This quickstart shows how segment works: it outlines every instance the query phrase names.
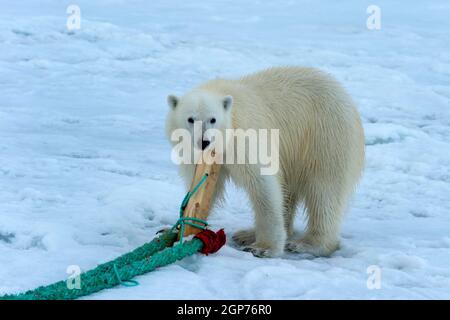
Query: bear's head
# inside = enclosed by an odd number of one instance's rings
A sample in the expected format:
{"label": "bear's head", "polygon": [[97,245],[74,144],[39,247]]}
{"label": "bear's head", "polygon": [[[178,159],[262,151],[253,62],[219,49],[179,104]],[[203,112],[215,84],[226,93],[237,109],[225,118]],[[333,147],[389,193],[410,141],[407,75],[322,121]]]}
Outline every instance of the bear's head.
{"label": "bear's head", "polygon": [[170,109],[166,123],[166,132],[170,140],[174,131],[178,129],[187,130],[190,134],[192,146],[197,149],[204,150],[208,148],[214,148],[216,141],[214,133],[218,131],[225,137],[225,130],[232,127],[232,114],[233,98],[230,96],[207,91],[195,91],[180,97],[171,94],[166,98]]}

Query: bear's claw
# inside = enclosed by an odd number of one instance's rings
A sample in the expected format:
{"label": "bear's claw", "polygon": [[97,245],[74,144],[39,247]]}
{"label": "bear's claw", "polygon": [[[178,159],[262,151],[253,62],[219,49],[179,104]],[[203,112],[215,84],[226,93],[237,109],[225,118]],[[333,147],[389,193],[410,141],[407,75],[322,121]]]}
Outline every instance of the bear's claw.
{"label": "bear's claw", "polygon": [[267,248],[261,247],[255,244],[251,244],[253,245],[246,246],[242,248],[243,251],[250,252],[256,257],[261,258],[271,258],[280,256],[284,252],[279,252],[279,250],[275,250],[271,248]]}
{"label": "bear's claw", "polygon": [[270,250],[268,249],[259,248],[254,246],[247,246],[243,248],[243,251],[250,252],[256,257],[260,258],[273,257]]}

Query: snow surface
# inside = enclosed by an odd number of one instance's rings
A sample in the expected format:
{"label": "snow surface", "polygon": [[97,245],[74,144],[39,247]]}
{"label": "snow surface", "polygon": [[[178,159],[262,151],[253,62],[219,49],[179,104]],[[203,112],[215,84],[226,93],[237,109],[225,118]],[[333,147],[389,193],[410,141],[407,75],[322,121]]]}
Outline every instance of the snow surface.
{"label": "snow surface", "polygon": [[[138,278],[140,287],[119,287],[89,296],[93,299],[202,299],[392,299],[450,299],[450,3],[446,0],[429,2],[393,1],[247,1],[89,0],[63,1],[26,1],[0,0],[0,293],[19,292],[66,278],[66,267],[77,264],[85,271],[153,239],[155,231],[175,223],[184,191],[175,166],[170,160],[170,148],[163,131],[167,94],[183,92],[202,81],[218,76],[234,77],[270,66],[291,64],[318,67],[334,74],[348,89],[359,106],[366,134],[367,162],[363,180],[349,207],[342,231],[342,248],[329,258],[314,258],[287,253],[278,259],[260,259],[236,249],[231,240],[219,253],[208,256],[197,255]],[[224,227],[229,236],[238,229],[252,225],[252,215],[245,194],[230,185],[225,206],[213,213],[210,220],[214,228]],[[71,32],[66,29],[66,7],[73,2],[81,7],[81,29]],[[373,31],[366,29],[367,7],[373,3],[381,6],[382,29]],[[369,290],[366,285],[370,265],[381,267],[381,289]],[[296,223],[300,234],[305,224],[300,214]]]}

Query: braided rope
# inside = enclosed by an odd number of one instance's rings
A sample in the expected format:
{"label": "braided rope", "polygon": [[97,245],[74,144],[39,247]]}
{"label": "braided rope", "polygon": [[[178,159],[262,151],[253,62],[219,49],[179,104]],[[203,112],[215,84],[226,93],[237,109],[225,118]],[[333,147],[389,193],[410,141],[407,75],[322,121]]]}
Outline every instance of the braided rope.
{"label": "braided rope", "polygon": [[[170,247],[176,240],[177,234],[170,230],[163,233],[161,236],[137,249],[137,252],[133,251],[118,258],[113,261],[103,264],[90,271],[80,274],[81,289],[69,289],[67,285],[66,281],[60,281],[50,285],[39,287],[21,294],[1,296],[0,300],[59,300],[74,299],[94,293],[104,289],[111,288],[131,279],[136,276],[152,271],[159,267],[167,265],[197,252],[203,248],[203,242],[196,238],[190,241],[186,241],[181,245]],[[165,247],[169,247],[161,251],[157,250]]]}
{"label": "braided rope", "polygon": [[[183,201],[180,208],[180,217],[174,226],[150,242],[109,262],[102,264],[91,270],[80,274],[80,288],[69,289],[66,281],[60,281],[46,286],[42,286],[24,293],[0,296],[0,300],[61,300],[74,299],[94,293],[104,289],[111,288],[120,284],[127,286],[133,286],[138,285],[137,281],[131,279],[136,276],[152,271],[159,267],[167,265],[199,251],[204,247],[203,241],[198,238],[183,242],[184,229],[186,224],[205,230],[208,223],[201,219],[190,217],[183,217],[185,207],[193,194],[197,191],[207,178],[207,173],[192,191],[188,192]],[[180,244],[173,246],[178,236],[178,227],[180,230]],[[203,226],[197,223],[205,224]]]}

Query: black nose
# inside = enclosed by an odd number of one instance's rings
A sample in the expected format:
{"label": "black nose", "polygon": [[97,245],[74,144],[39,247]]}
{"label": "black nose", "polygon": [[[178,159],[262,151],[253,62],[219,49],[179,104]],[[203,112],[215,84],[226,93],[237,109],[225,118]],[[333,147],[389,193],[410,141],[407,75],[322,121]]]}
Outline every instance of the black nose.
{"label": "black nose", "polygon": [[210,145],[210,141],[204,140],[202,140],[202,150],[204,150]]}

